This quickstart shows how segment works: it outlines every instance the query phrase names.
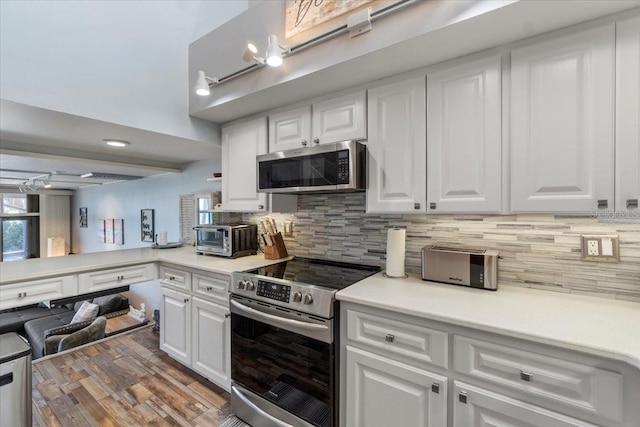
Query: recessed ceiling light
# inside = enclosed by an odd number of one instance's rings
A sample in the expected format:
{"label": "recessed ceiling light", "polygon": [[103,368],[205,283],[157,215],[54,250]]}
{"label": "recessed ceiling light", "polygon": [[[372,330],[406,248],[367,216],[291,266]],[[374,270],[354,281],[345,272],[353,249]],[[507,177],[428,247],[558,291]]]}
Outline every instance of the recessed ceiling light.
{"label": "recessed ceiling light", "polygon": [[108,145],[114,147],[124,147],[130,145],[130,143],[126,141],[118,140],[104,139],[106,140],[102,140]]}

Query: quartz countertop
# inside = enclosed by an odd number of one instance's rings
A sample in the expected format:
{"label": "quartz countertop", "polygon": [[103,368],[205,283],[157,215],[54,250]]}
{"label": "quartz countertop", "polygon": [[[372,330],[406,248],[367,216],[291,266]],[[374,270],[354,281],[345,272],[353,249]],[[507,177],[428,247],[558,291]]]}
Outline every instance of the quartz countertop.
{"label": "quartz countertop", "polygon": [[511,286],[500,286],[496,292],[424,281],[414,275],[404,279],[390,279],[378,273],[338,292],[336,299],[429,319],[552,345],[626,362],[640,369],[640,303],[530,289]]}
{"label": "quartz countertop", "polygon": [[18,282],[28,281],[60,276],[148,263],[153,262],[161,262],[218,273],[229,274],[234,271],[242,271],[276,263],[285,259],[267,260],[262,254],[231,259],[222,257],[203,255],[196,255],[194,246],[186,246],[181,248],[167,249],[139,248],[72,255],[60,257],[42,258],[2,263],[0,270],[0,286]]}

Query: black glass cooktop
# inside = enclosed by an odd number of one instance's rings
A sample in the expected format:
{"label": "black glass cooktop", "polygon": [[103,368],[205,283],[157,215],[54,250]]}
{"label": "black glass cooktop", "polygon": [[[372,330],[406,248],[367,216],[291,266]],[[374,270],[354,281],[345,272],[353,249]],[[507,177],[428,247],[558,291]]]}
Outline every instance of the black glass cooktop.
{"label": "black glass cooktop", "polygon": [[380,271],[380,267],[357,264],[346,263],[307,258],[295,257],[294,259],[248,271],[247,273],[287,280],[293,282],[300,284],[306,284],[320,286],[339,290]]}

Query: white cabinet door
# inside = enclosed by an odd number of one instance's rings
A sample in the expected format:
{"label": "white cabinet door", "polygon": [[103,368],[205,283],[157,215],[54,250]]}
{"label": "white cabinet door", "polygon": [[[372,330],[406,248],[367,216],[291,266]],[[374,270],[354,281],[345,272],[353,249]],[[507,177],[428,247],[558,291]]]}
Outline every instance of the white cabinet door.
{"label": "white cabinet door", "polygon": [[473,386],[455,381],[453,391],[453,427],[513,427],[517,426],[536,427],[596,427],[595,425],[572,418],[529,404]]}
{"label": "white cabinet door", "polygon": [[426,112],[425,77],[419,77],[371,89],[368,93],[368,186],[366,200],[368,213],[426,213]]}
{"label": "white cabinet door", "polygon": [[473,212],[480,213],[500,213],[502,200],[501,181],[502,162],[501,157],[502,146],[501,131],[501,59],[499,54],[488,58],[441,70],[427,75],[427,200],[429,213]]}
{"label": "white cabinet door", "polygon": [[83,273],[78,275],[78,290],[80,294],[100,291],[142,282],[153,280],[157,278],[157,266],[152,263],[147,264],[104,270],[88,273]]}
{"label": "white cabinet door", "polygon": [[45,301],[78,295],[78,280],[76,275],[71,275],[34,281],[24,282],[0,286],[0,310],[38,303]]}
{"label": "white cabinet door", "polygon": [[640,214],[638,207],[640,196],[640,17],[617,23],[616,46],[616,69],[617,73],[616,84],[616,167],[616,210],[621,211],[628,210],[629,216],[634,215],[637,219]]}
{"label": "white cabinet door", "polygon": [[257,193],[256,156],[267,153],[267,127],[266,118],[260,118],[249,121],[223,127],[222,132],[222,211],[262,212],[267,210],[267,193]]}
{"label": "white cabinet door", "polygon": [[346,425],[350,427],[377,427],[400,426],[425,427],[443,427],[447,425],[447,378],[370,353],[347,345],[346,350]]}
{"label": "white cabinet door", "polygon": [[192,307],[192,341],[193,345],[192,368],[197,372],[214,382],[228,391],[230,390],[230,331],[229,310],[223,306],[194,297]]}
{"label": "white cabinet door", "polygon": [[160,349],[164,351],[174,359],[188,366],[191,364],[191,296],[185,293],[176,291],[163,286],[162,289],[162,307],[160,315]]}
{"label": "white cabinet door", "polygon": [[614,60],[614,24],[546,41],[512,51],[512,153],[511,176],[511,207],[514,212],[545,212],[586,213],[613,207],[613,170]]}
{"label": "white cabinet door", "polygon": [[366,129],[366,94],[364,90],[353,94],[349,94],[313,104],[312,127],[312,141],[314,145],[349,140],[359,140],[366,139],[367,134]]}
{"label": "white cabinet door", "polygon": [[311,145],[311,106],[308,105],[279,113],[269,115],[269,152],[274,152],[298,148]]}

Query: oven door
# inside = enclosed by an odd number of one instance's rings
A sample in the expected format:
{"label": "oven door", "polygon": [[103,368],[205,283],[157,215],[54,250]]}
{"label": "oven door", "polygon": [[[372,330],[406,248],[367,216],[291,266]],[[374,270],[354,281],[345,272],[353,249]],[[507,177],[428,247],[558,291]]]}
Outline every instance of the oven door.
{"label": "oven door", "polygon": [[232,410],[241,418],[253,425],[286,426],[290,425],[327,427],[334,426],[335,408],[333,321],[307,317],[300,313],[267,306],[249,299],[231,295],[231,348]]}

